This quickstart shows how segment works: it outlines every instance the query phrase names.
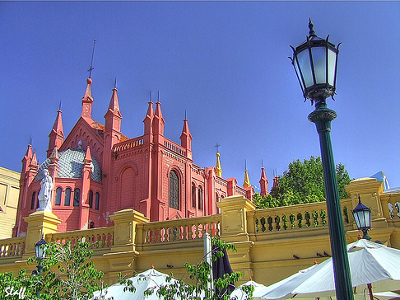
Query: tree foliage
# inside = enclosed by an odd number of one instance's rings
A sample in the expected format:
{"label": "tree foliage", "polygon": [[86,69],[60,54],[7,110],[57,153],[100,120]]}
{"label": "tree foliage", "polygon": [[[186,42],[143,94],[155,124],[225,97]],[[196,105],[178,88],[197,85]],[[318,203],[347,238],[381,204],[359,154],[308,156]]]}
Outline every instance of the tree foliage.
{"label": "tree foliage", "polygon": [[[278,177],[276,184],[269,195],[261,197],[259,194],[256,194],[253,199],[257,208],[266,208],[292,205],[317,202],[326,201],[325,192],[322,161],[320,157],[311,156],[309,160],[306,159],[302,162],[298,159],[289,164],[288,169],[282,175]],[[336,166],[336,173],[340,200],[348,197],[345,187],[350,183],[350,178],[344,165],[340,163]]]}
{"label": "tree foliage", "polygon": [[[37,273],[27,274],[25,270],[20,271],[18,275],[14,276],[12,272],[0,274],[0,300],[5,299],[10,300],[22,299],[33,300],[37,299],[46,300],[59,300],[63,299],[74,300],[86,300],[91,298],[94,291],[100,289],[103,273],[96,269],[93,262],[89,259],[93,256],[93,251],[90,243],[78,241],[74,246],[69,242],[64,244],[50,243],[46,244],[46,258],[41,261],[43,267],[40,277]],[[40,262],[34,257],[28,259],[28,264],[35,264]]]}
{"label": "tree foliage", "polygon": [[[192,300],[226,300],[230,299],[229,293],[227,291],[229,285],[234,285],[242,275],[238,272],[234,272],[230,274],[226,274],[221,278],[213,278],[213,289],[210,289],[212,266],[204,260],[198,264],[194,265],[188,263],[184,264],[189,276],[193,283],[189,284],[181,280],[174,279],[173,274],[167,279],[170,283],[144,292],[148,295],[155,293],[160,296],[165,300],[185,299]],[[234,245],[225,242],[216,237],[212,237],[212,244],[218,246],[216,251],[212,251],[212,258],[213,262],[224,256],[224,250],[230,250],[237,251]],[[243,287],[244,292],[248,295],[248,299],[252,299],[253,287]]]}

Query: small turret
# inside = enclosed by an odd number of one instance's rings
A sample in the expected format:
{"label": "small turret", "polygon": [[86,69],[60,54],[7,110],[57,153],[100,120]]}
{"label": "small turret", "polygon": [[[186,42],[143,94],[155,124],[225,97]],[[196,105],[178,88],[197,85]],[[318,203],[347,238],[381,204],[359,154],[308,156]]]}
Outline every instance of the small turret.
{"label": "small turret", "polygon": [[89,78],[87,80],[87,86],[84,97],[82,99],[82,110],[81,117],[87,119],[91,120],[91,112],[93,103],[93,99],[91,95],[91,88],[92,80],[93,79]]}
{"label": "small turret", "polygon": [[251,182],[250,184],[249,176],[248,174],[246,160],[245,163],[245,171],[244,180],[243,187],[246,188],[251,187]]}
{"label": "small turret", "polygon": [[30,165],[32,160],[32,146],[30,143],[27,148],[26,154],[25,155],[22,160],[22,173],[28,171]]}
{"label": "small turret", "polygon": [[49,135],[49,146],[47,152],[47,157],[51,157],[50,156],[55,146],[58,150],[60,148],[63,142],[65,137],[63,132],[62,115],[61,106],[57,112],[57,116],[54,123],[51,131]]}
{"label": "small turret", "polygon": [[153,103],[151,100],[151,92],[150,95],[150,100],[148,103],[148,107],[146,115],[144,121],[143,119],[144,127],[144,136],[145,142],[152,142],[152,135],[153,131],[152,124],[154,116],[153,107]]}
{"label": "small turret", "polygon": [[185,148],[186,150],[186,156],[191,159],[192,159],[192,155],[191,146],[192,136],[191,136],[188,124],[188,121],[186,117],[186,113],[185,112],[185,117],[182,132],[180,137],[181,141],[181,146]]}
{"label": "small turret", "polygon": [[108,132],[112,132],[112,135],[113,139],[112,144],[114,144],[118,142],[118,138],[116,137],[120,137],[121,133],[121,124],[122,116],[119,110],[119,105],[116,85],[115,83],[110,101],[108,109],[104,117],[105,119],[105,131]]}
{"label": "small turret", "polygon": [[164,129],[165,121],[162,115],[161,108],[160,98],[160,94],[158,94],[158,100],[156,103],[156,111],[154,115],[153,122],[153,131],[154,141],[158,143],[161,143],[162,138],[160,138],[164,136]]}
{"label": "small turret", "polygon": [[59,158],[57,147],[54,147],[54,148],[49,158],[50,160],[50,162],[48,166],[49,175],[52,177],[54,183],[55,178],[57,175],[59,168],[58,164]]}
{"label": "small turret", "polygon": [[243,187],[245,189],[246,193],[246,197],[251,201],[252,201],[253,193],[254,195],[254,190],[252,186],[251,185],[247,169],[247,165],[245,160],[245,173]]}
{"label": "small turret", "polygon": [[216,154],[216,161],[215,172],[218,177],[222,177],[222,170],[220,160],[220,154],[218,151]]}
{"label": "small turret", "polygon": [[265,172],[265,168],[263,167],[260,169],[262,170],[261,174],[261,178],[259,182],[260,184],[260,195],[263,196],[268,195],[268,180]]}

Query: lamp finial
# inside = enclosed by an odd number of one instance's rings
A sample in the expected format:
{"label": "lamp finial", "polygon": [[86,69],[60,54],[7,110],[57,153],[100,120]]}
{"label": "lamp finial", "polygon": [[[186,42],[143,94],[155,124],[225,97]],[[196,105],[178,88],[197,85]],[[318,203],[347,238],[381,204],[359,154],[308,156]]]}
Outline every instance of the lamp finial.
{"label": "lamp finial", "polygon": [[313,31],[313,26],[314,26],[312,22],[311,18],[309,18],[309,26],[308,24],[309,30],[309,35],[312,36],[316,36],[314,29]]}

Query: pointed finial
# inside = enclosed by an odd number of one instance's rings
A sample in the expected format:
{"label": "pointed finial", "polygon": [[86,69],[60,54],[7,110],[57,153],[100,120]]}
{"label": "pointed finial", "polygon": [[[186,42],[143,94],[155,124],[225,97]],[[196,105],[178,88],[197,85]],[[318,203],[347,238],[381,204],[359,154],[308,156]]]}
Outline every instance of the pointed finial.
{"label": "pointed finial", "polygon": [[313,26],[314,26],[312,22],[311,18],[309,18],[309,26],[308,24],[309,30],[309,35],[312,36],[316,36],[314,29],[313,31]]}
{"label": "pointed finial", "polygon": [[264,167],[263,160],[262,158],[262,169]]}
{"label": "pointed finial", "polygon": [[219,153],[219,148],[221,145],[217,143],[215,147],[217,148],[217,153]]}
{"label": "pointed finial", "polygon": [[245,158],[245,169],[247,172],[247,160]]}
{"label": "pointed finial", "polygon": [[150,90],[150,102],[152,102],[152,92]]}
{"label": "pointed finial", "polygon": [[30,134],[29,141],[29,145],[32,145],[32,136]]}
{"label": "pointed finial", "polygon": [[89,74],[89,78],[91,78],[91,75],[93,68],[94,70],[93,66],[93,62],[94,54],[96,39],[94,39],[93,44],[92,55],[91,60],[91,64],[89,70],[88,69]]}
{"label": "pointed finial", "polygon": [[158,100],[156,101],[160,102],[160,91],[158,91]]}
{"label": "pointed finial", "polygon": [[61,111],[62,104],[61,100],[59,103],[59,107],[58,110]]}
{"label": "pointed finial", "polygon": [[114,85],[114,89],[117,89],[117,79],[115,76]]}
{"label": "pointed finial", "polygon": [[187,120],[187,112],[185,108],[185,120]]}

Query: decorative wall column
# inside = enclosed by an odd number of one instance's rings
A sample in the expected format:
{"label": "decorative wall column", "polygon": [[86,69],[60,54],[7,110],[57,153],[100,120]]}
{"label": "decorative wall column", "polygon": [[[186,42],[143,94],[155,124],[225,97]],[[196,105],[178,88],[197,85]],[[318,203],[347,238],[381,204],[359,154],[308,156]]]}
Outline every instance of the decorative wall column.
{"label": "decorative wall column", "polygon": [[113,276],[120,272],[125,272],[128,270],[134,271],[136,269],[135,260],[139,254],[136,250],[136,244],[142,244],[141,236],[143,231],[137,231],[137,225],[143,223],[150,222],[143,214],[132,209],[125,209],[114,213],[110,218],[114,223],[114,244],[111,248],[111,252],[106,254],[103,256],[109,260],[110,270],[109,276]]}
{"label": "decorative wall column", "polygon": [[[345,188],[350,197],[352,201],[352,207],[353,209],[357,206],[358,202],[358,197],[360,194],[361,201],[363,204],[371,209],[372,228],[383,227],[388,227],[386,219],[384,215],[382,204],[380,199],[380,195],[383,191],[383,183],[374,178],[362,178],[355,180],[351,181]],[[355,229],[357,228],[355,224]]]}
{"label": "decorative wall column", "polygon": [[[383,183],[375,178],[361,178],[350,182],[345,188],[352,201],[352,210],[358,203],[358,195],[360,195],[361,201],[363,204],[371,209],[371,230],[368,234],[372,237],[372,241],[379,241],[383,243],[388,243],[388,246],[396,247],[400,247],[400,233],[390,218],[386,194],[383,194]],[[357,227],[353,219],[353,227],[356,231]],[[349,211],[349,216],[352,214]]]}
{"label": "decorative wall column", "polygon": [[217,205],[221,210],[222,219],[221,222],[221,239],[229,243],[233,243],[238,251],[228,253],[229,259],[233,269],[242,273],[241,283],[248,281],[251,276],[252,278],[251,259],[250,250],[254,243],[255,242],[249,240],[249,235],[247,219],[247,212],[255,210],[255,205],[243,196],[240,195],[223,198]]}
{"label": "decorative wall column", "polygon": [[49,233],[56,233],[58,224],[59,224],[63,221],[60,219],[51,212],[47,211],[36,211],[23,219],[28,223],[27,233],[25,243],[25,252],[22,259],[26,259],[30,257],[35,255],[35,244],[42,238],[42,234],[45,237]]}

